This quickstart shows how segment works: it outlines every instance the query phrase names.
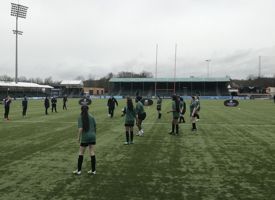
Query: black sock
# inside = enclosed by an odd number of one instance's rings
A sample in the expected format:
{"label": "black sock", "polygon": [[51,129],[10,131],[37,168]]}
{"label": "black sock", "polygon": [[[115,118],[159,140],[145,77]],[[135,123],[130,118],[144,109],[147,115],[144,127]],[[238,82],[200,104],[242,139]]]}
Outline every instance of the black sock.
{"label": "black sock", "polygon": [[126,142],[129,142],[129,133],[130,132],[126,131]]}
{"label": "black sock", "polygon": [[194,123],[192,123],[192,128],[195,129],[196,129],[196,124]]}
{"label": "black sock", "polygon": [[133,140],[134,136],[133,131],[130,131],[130,141],[133,142]]}
{"label": "black sock", "polygon": [[177,135],[179,131],[179,126],[180,125],[176,124],[176,131]]}
{"label": "black sock", "polygon": [[91,156],[91,164],[92,172],[96,171],[96,159],[95,155],[93,156]]}
{"label": "black sock", "polygon": [[172,124],[172,132],[174,133],[175,126],[176,125]]}
{"label": "black sock", "polygon": [[78,160],[78,171],[81,171],[83,159],[83,155],[79,155]]}

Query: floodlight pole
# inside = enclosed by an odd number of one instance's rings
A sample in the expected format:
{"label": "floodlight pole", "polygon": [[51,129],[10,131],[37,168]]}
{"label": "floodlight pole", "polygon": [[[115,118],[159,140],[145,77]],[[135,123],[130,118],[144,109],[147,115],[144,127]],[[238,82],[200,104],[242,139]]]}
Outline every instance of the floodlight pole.
{"label": "floodlight pole", "polygon": [[209,78],[209,72],[210,64],[211,60],[209,59],[208,59],[204,61],[208,62],[207,63],[207,78]]}
{"label": "floodlight pole", "polygon": [[157,94],[156,90],[157,92],[157,66],[158,62],[157,64],[158,58],[158,43],[156,46],[156,62],[155,66],[156,64],[155,69],[155,99],[157,95]]}
{"label": "floodlight pole", "polygon": [[175,44],[175,56],[174,69],[174,95],[176,92],[176,66],[177,62],[176,64],[177,58],[177,44]]}
{"label": "floodlight pole", "polygon": [[22,35],[23,32],[18,30],[18,17],[22,18],[26,18],[26,15],[28,7],[18,4],[11,3],[11,16],[15,16],[16,18],[16,30],[13,30],[13,32],[16,36],[16,40],[15,57],[15,83],[19,82],[18,81],[18,34],[21,35]]}
{"label": "floodlight pole", "polygon": [[15,60],[15,82],[17,85],[18,79],[18,14],[16,17],[16,28],[15,32],[16,40],[16,45]]}
{"label": "floodlight pole", "polygon": [[259,65],[258,74],[258,78],[262,77],[261,76],[261,56],[259,56]]}

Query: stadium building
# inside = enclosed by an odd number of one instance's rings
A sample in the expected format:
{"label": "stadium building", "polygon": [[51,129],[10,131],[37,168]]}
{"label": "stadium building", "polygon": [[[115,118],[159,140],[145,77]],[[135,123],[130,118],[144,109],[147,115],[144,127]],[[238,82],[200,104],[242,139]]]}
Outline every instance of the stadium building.
{"label": "stadium building", "polygon": [[128,96],[126,95],[134,96],[138,90],[140,95],[151,97],[157,95],[164,96],[170,96],[175,93],[185,96],[190,96],[196,94],[203,96],[228,96],[228,86],[230,82],[230,77],[218,78],[203,78],[191,77],[189,78],[128,78],[112,78],[109,82],[109,86],[110,94],[113,95]]}
{"label": "stadium building", "polygon": [[85,87],[83,88],[84,94],[85,95],[87,96],[92,95],[104,95],[105,93],[104,88],[92,87]]}
{"label": "stadium building", "polygon": [[0,93],[1,99],[8,95],[9,95],[12,97],[23,97],[23,95],[25,95],[29,97],[43,97],[51,94],[52,87],[48,85],[40,85],[35,83],[21,82],[16,83],[14,82],[10,82],[0,81]]}
{"label": "stadium building", "polygon": [[61,80],[60,86],[61,94],[58,95],[66,95],[70,97],[78,97],[83,95],[83,81],[81,80],[63,80],[62,82]]}

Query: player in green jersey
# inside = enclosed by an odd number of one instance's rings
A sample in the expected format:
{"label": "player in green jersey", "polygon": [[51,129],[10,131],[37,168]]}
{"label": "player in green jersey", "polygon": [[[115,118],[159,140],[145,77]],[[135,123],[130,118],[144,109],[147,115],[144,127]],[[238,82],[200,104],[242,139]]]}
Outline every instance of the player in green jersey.
{"label": "player in green jersey", "polygon": [[125,116],[125,124],[126,138],[126,142],[124,144],[128,145],[129,144],[134,144],[133,140],[134,138],[133,129],[136,117],[136,113],[133,104],[132,99],[129,97],[127,97],[127,105],[124,107],[123,112],[123,116]]}
{"label": "player in green jersey", "polygon": [[195,117],[196,115],[196,121],[199,121],[200,119],[200,117],[199,112],[201,108],[200,103],[200,99],[198,95],[194,98],[197,98],[195,99],[197,103],[196,112]]}
{"label": "player in green jersey", "polygon": [[95,154],[96,136],[96,122],[93,116],[90,114],[88,112],[89,107],[85,105],[81,107],[81,113],[78,119],[78,135],[77,139],[80,144],[78,162],[78,169],[72,172],[75,173],[73,174],[79,175],[81,174],[81,170],[82,166],[83,158],[86,147],[88,146],[91,159],[91,170],[88,171],[88,174],[96,175],[96,158]]}
{"label": "player in green jersey", "polygon": [[196,100],[195,96],[192,96],[191,102],[190,105],[190,114],[192,125],[192,131],[196,131],[197,130],[196,125],[196,118],[197,114],[198,102]]}
{"label": "player in green jersey", "polygon": [[[172,129],[170,133],[169,131],[169,134],[174,135],[174,134],[178,135],[179,133],[179,127],[178,122],[180,110],[180,106],[179,99],[177,95],[173,95],[172,98],[172,110],[168,111],[167,113],[173,112],[172,113]],[[176,134],[175,131],[175,127],[176,129]]]}
{"label": "player in green jersey", "polygon": [[158,119],[161,119],[161,115],[163,114],[161,114],[162,100],[160,96],[158,96],[157,103]]}
{"label": "player in green jersey", "polygon": [[185,123],[184,115],[186,111],[186,104],[183,98],[182,97],[178,97],[180,98],[180,114],[179,123],[183,123],[181,122]]}
{"label": "player in green jersey", "polygon": [[142,122],[146,117],[146,111],[145,113],[144,108],[142,102],[141,103],[142,98],[141,96],[137,96],[136,99],[136,119],[137,117],[136,124],[137,126],[139,131],[136,135],[140,136],[144,136],[144,132],[142,128]]}

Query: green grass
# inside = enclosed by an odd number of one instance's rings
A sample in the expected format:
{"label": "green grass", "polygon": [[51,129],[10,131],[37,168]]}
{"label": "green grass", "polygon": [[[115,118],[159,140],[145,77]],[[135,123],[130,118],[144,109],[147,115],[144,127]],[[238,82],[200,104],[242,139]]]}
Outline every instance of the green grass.
{"label": "green grass", "polygon": [[[24,199],[28,200],[47,199],[104,199],[108,200],[117,199],[149,200],[162,199],[210,199],[254,199],[275,199],[275,103],[266,100],[240,101],[239,108],[228,108],[223,106],[223,102],[218,100],[206,101],[202,100],[201,120],[197,123],[198,130],[197,134],[192,133],[188,110],[186,116],[187,124],[180,124],[180,136],[171,136],[167,134],[170,129],[171,114],[165,114],[171,108],[171,101],[166,99],[163,103],[163,118],[158,121],[155,106],[146,108],[147,117],[144,123],[145,137],[135,137],[135,145],[123,146],[125,138],[124,121],[120,116],[122,108],[125,104],[125,100],[119,101],[119,106],[115,111],[114,119],[107,118],[106,100],[94,100],[90,108],[91,113],[95,116],[98,125],[96,150],[97,162],[97,176],[90,176],[86,173],[90,168],[90,160],[86,151],[84,159],[82,176],[75,176],[71,173],[76,167],[78,152],[78,144],[76,139],[77,127],[77,118],[80,112],[80,108],[77,104],[77,100],[69,99],[67,112],[61,109],[61,99],[58,103],[58,113],[51,113],[47,116],[44,115],[43,101],[38,100],[29,102],[29,106],[26,119],[21,117],[21,101],[14,101],[11,106],[10,121],[0,121],[0,199]],[[3,116],[3,106],[1,106],[0,112]]]}

